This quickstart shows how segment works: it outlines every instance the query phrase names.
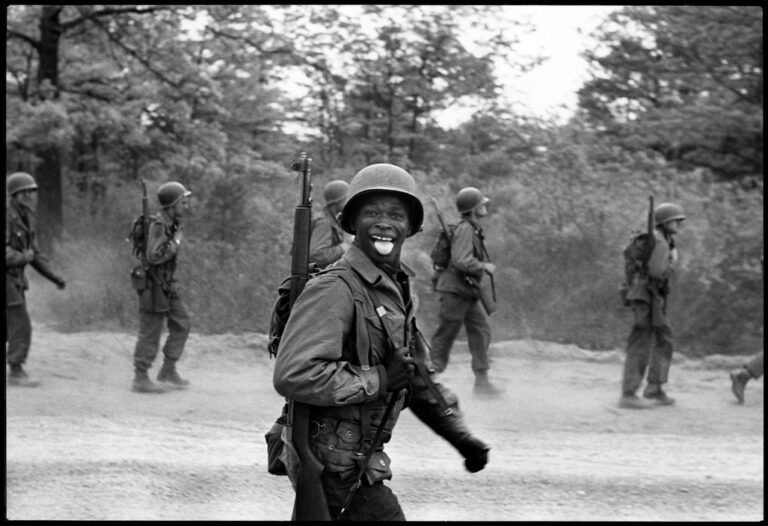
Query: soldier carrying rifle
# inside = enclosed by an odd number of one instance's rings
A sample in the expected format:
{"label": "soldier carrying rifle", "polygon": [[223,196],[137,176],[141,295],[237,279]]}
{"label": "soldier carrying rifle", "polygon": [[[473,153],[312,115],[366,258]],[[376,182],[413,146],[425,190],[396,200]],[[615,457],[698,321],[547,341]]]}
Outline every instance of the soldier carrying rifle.
{"label": "soldier carrying rifle", "polygon": [[[455,395],[432,380],[425,340],[416,329],[415,316],[416,302],[411,289],[412,271],[399,261],[404,241],[419,231],[425,214],[411,174],[392,164],[373,164],[359,171],[351,181],[339,221],[344,231],[355,236],[354,243],[330,269],[309,280],[294,304],[279,344],[272,381],[278,393],[308,409],[309,459],[303,446],[285,447],[285,463],[296,490],[294,517],[298,520],[342,519],[347,520],[404,520],[404,514],[395,495],[383,482],[391,478],[390,460],[383,447],[393,433],[400,411],[407,406],[426,424],[455,447],[465,459],[465,468],[473,473],[483,469],[488,460],[488,446],[474,436],[464,424]],[[316,463],[319,467],[307,476],[307,470],[297,466],[297,453],[306,462]],[[306,487],[318,482],[322,485],[319,492]]]}

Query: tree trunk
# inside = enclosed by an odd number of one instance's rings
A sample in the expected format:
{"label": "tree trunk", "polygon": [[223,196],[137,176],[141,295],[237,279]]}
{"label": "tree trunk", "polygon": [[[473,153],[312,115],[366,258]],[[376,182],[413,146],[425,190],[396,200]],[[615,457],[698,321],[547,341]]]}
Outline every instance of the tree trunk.
{"label": "tree trunk", "polygon": [[[53,240],[60,238],[63,231],[62,178],[61,156],[56,146],[46,146],[36,153],[42,159],[36,171],[36,178],[39,188],[38,217],[40,245],[43,250],[50,252]],[[50,98],[57,99],[59,95],[58,84],[58,58],[59,42],[62,30],[59,19],[62,6],[43,5],[39,26],[40,34],[38,80],[42,99]]]}

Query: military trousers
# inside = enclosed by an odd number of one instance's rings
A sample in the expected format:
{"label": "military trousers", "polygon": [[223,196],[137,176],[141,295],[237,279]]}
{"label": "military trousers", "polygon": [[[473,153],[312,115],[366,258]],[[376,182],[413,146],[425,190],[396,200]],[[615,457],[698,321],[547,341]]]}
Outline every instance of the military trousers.
{"label": "military trousers", "polygon": [[[397,498],[388,486],[381,481],[370,485],[364,475],[362,484],[355,493],[341,520],[354,522],[361,521],[406,521],[405,517]],[[347,472],[333,472],[325,470],[322,475],[322,480],[331,518],[337,518],[353,484],[357,477],[357,470],[351,470]]]}
{"label": "military trousers", "polygon": [[145,371],[149,369],[157,355],[164,321],[167,320],[168,334],[162,351],[166,360],[176,361],[181,357],[191,326],[190,318],[185,304],[179,296],[173,293],[168,296],[169,310],[162,312],[153,312],[139,307],[139,332],[134,353],[134,365],[137,370]]}
{"label": "military trousers", "polygon": [[757,379],[763,376],[764,368],[764,352],[760,352],[760,353],[751,358],[745,367],[753,378]]}
{"label": "military trousers", "polygon": [[431,342],[431,360],[438,371],[443,371],[447,366],[451,349],[461,327],[465,326],[471,359],[471,368],[475,374],[485,371],[489,368],[488,350],[491,338],[491,331],[487,315],[479,299],[475,298],[467,298],[451,292],[440,292],[439,301],[439,323]]}
{"label": "military trousers", "polygon": [[[628,339],[622,384],[622,392],[626,395],[634,394],[640,386],[647,371],[647,384],[663,384],[667,382],[673,354],[672,333],[666,317],[665,309],[657,304],[654,309],[654,319],[651,325],[651,304],[641,301],[633,301],[631,305],[634,318],[633,326]],[[655,297],[655,302],[663,302],[663,298]]]}
{"label": "military trousers", "polygon": [[30,350],[32,329],[31,322],[27,309],[26,300],[22,290],[22,303],[10,306],[6,306],[6,321],[7,363],[10,365],[20,365],[24,364]]}

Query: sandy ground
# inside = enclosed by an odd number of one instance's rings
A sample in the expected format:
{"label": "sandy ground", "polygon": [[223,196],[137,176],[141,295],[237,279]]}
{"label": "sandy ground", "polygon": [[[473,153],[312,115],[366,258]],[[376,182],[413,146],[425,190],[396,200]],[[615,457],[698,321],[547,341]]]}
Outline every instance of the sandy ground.
{"label": "sandy ground", "polygon": [[[494,343],[492,378],[506,387],[505,395],[493,400],[474,398],[466,344],[458,342],[450,366],[440,379],[458,393],[470,427],[492,447],[488,468],[474,475],[465,471],[459,454],[406,411],[387,449],[393,460],[393,487],[409,520],[555,520],[759,521],[764,519],[763,380],[749,382],[745,405],[736,405],[726,371],[741,360],[719,356],[697,361],[676,357],[667,391],[678,399],[676,405],[641,412],[617,409],[622,355],[620,351],[590,352],[570,346],[530,341]],[[288,479],[267,474],[264,434],[278,415],[283,400],[271,388],[272,362],[267,358],[264,335],[191,336],[178,370],[193,383],[191,389],[156,395],[131,393],[133,334],[114,332],[57,333],[34,321],[33,347],[26,369],[43,383],[37,389],[6,387],[6,518],[18,520],[284,520],[290,517],[293,495]]]}

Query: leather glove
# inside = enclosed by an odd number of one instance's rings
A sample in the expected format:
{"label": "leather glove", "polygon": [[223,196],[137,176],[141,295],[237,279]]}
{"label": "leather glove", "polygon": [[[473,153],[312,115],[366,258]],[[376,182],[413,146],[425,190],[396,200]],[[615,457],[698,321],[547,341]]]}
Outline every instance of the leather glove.
{"label": "leather glove", "polygon": [[476,473],[484,468],[488,461],[488,453],[490,449],[488,445],[471,435],[469,435],[458,442],[456,447],[459,452],[465,459],[465,468],[471,473]]}
{"label": "leather glove", "polygon": [[414,375],[415,367],[413,358],[410,356],[408,347],[401,347],[388,354],[384,361],[387,380],[387,391],[394,392],[398,391],[409,384]]}

